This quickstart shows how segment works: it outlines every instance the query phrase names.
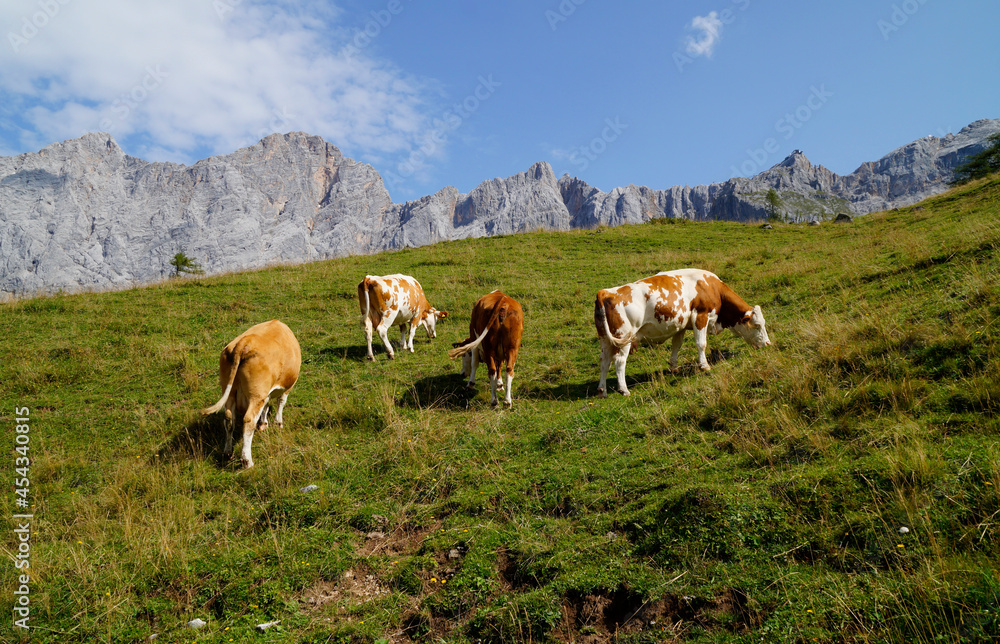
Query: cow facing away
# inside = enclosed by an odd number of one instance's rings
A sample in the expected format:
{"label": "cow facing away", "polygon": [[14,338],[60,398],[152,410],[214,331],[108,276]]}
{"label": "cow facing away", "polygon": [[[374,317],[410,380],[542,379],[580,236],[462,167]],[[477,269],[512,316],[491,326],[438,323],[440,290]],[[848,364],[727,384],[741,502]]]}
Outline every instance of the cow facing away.
{"label": "cow facing away", "polygon": [[276,319],[253,326],[229,343],[221,353],[219,367],[219,381],[224,393],[216,404],[203,410],[204,415],[215,413],[225,407],[226,443],[223,456],[228,460],[233,454],[233,427],[236,422],[242,422],[243,441],[241,459],[244,468],[252,467],[251,445],[255,429],[267,430],[269,402],[279,396],[275,418],[278,428],[284,427],[282,414],[288,395],[298,379],[301,362],[301,350],[295,336],[285,324]]}
{"label": "cow facing away", "polygon": [[672,338],[671,370],[676,370],[678,354],[686,330],[693,331],[701,370],[711,370],[705,355],[708,333],[715,335],[728,328],[757,349],[771,344],[766,331],[764,317],[759,306],[750,307],[712,272],[696,269],[682,269],[660,273],[633,283],[598,291],[595,306],[595,324],[601,343],[601,367],[598,396],[606,397],[606,379],[610,364],[614,360],[618,391],[625,395],[630,395],[625,380],[625,367],[630,350],[642,340],[655,345]]}
{"label": "cow facing away", "polygon": [[400,325],[402,349],[414,352],[413,341],[417,328],[423,325],[429,338],[436,338],[436,322],[447,318],[448,311],[438,311],[430,305],[419,282],[408,275],[394,274],[383,277],[368,275],[358,284],[358,294],[361,313],[360,322],[365,331],[368,360],[374,360],[372,340],[374,326],[385,345],[390,359],[394,359],[394,351],[387,334],[388,329],[394,325]]}
{"label": "cow facing away", "polygon": [[[448,354],[450,358],[463,357],[461,375],[469,377],[467,387],[474,388],[477,368],[480,361],[487,363],[491,392],[491,405],[495,407],[498,403],[497,390],[501,386],[505,391],[504,407],[512,407],[511,390],[512,379],[523,331],[523,309],[517,301],[499,291],[494,291],[479,299],[473,307],[469,337],[464,341],[452,344],[454,348]],[[500,369],[506,363],[505,385],[500,382]]]}

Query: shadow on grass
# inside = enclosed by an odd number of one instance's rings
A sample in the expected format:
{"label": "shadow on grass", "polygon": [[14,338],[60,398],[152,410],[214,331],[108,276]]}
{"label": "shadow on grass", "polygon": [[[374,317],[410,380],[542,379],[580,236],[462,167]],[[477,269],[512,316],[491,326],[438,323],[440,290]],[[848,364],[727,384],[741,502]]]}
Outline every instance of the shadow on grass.
{"label": "shadow on grass", "polygon": [[[399,406],[413,409],[430,408],[441,408],[451,410],[464,411],[470,408],[474,399],[481,393],[485,395],[487,403],[490,397],[488,377],[485,372],[478,373],[475,388],[471,389],[466,386],[467,378],[455,373],[424,378],[413,384],[395,403]],[[596,396],[598,381],[552,385],[541,383],[519,382],[515,371],[512,396],[515,406],[518,398],[532,400],[573,400],[591,398]],[[653,381],[656,374],[650,373],[628,378],[629,387]],[[498,398],[503,399],[503,392],[498,389]],[[610,379],[609,386],[614,389],[614,380]]]}
{"label": "shadow on grass", "polygon": [[[323,360],[339,359],[348,360],[356,362],[363,362],[367,361],[367,345],[354,345],[343,347],[328,347],[320,350],[319,354]],[[378,360],[380,357],[378,348],[373,343],[373,351]],[[383,346],[381,353],[381,358],[388,359],[388,358]]]}
{"label": "shadow on grass", "polygon": [[[577,383],[550,384],[540,383],[527,385],[522,395],[528,398],[555,400],[576,400],[597,397],[599,378],[593,380]],[[626,382],[631,393],[636,393],[635,388],[650,384],[671,386],[679,380],[702,376],[702,372],[697,363],[680,364],[676,373],[671,373],[668,368],[654,370],[642,373],[626,372]],[[612,370],[608,375],[607,382],[608,396],[618,395],[617,380]],[[722,360],[709,360],[713,365]],[[515,385],[514,395],[517,396],[518,390]],[[599,376],[599,370],[595,369],[595,374]]]}
{"label": "shadow on grass", "polygon": [[[324,362],[337,359],[347,360],[355,362],[367,362],[367,345],[354,345],[341,347],[328,347],[320,350],[319,355]],[[373,353],[376,361],[389,361],[390,359],[384,345],[377,337],[373,343]],[[399,359],[403,353],[408,354],[408,350],[403,350],[398,342],[393,341],[393,349]],[[415,348],[420,346],[419,338],[414,341]]]}
{"label": "shadow on grass", "polygon": [[[423,378],[415,382],[395,403],[399,406],[413,409],[426,408],[440,408],[452,410],[467,410],[472,400],[481,392],[486,392],[487,400],[489,396],[488,376],[485,369],[480,366],[475,389],[465,387],[466,379],[457,372]],[[566,401],[593,398],[597,396],[598,378],[582,382],[547,383],[535,381],[519,380],[516,371],[513,383],[513,399],[548,400]],[[691,378],[702,374],[697,362],[680,363],[677,373],[671,373],[667,367],[643,373],[627,373],[626,378],[630,390],[647,384],[669,383],[679,378]],[[709,362],[714,365],[732,357],[732,352],[714,349],[709,355]],[[616,394],[617,380],[612,371],[608,378],[608,395]],[[599,376],[599,369],[595,366],[595,376]]]}
{"label": "shadow on grass", "polygon": [[[167,461],[172,462],[183,460],[198,460],[213,459],[221,467],[225,467],[227,463],[223,458],[226,436],[223,412],[207,416],[200,416],[195,420],[183,427],[156,451],[155,458],[161,462]],[[242,429],[238,427],[234,431],[234,446],[242,437]]]}
{"label": "shadow on grass", "polygon": [[397,401],[398,406],[414,409],[439,408],[453,410],[467,410],[470,402],[477,394],[480,386],[485,383],[485,379],[477,384],[477,389],[468,389],[465,385],[467,380],[459,372],[426,377],[415,382]]}

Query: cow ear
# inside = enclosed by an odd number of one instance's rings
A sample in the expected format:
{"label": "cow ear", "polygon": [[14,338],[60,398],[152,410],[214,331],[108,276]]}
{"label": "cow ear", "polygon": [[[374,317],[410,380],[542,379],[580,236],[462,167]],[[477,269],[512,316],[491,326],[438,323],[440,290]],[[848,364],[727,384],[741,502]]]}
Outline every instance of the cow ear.
{"label": "cow ear", "polygon": [[448,317],[449,313],[446,311],[438,311],[437,314],[438,319],[444,319]]}

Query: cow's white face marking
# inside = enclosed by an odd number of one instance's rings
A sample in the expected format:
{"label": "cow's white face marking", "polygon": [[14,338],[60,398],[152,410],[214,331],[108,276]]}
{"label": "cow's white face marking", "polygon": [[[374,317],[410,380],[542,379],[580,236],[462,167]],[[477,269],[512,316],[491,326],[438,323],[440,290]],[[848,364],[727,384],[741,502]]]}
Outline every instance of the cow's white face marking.
{"label": "cow's white face marking", "polygon": [[436,338],[436,331],[437,311],[431,308],[424,317],[421,323],[425,328],[428,338]]}
{"label": "cow's white face marking", "polygon": [[433,308],[430,308],[418,324],[423,325],[429,338],[436,338],[436,322],[447,317],[449,312],[443,311],[439,311]]}
{"label": "cow's white face marking", "polygon": [[737,324],[733,327],[733,331],[739,335],[748,343],[756,348],[762,348],[771,345],[766,329],[765,321],[760,306],[756,305],[752,310],[747,312],[743,322]]}

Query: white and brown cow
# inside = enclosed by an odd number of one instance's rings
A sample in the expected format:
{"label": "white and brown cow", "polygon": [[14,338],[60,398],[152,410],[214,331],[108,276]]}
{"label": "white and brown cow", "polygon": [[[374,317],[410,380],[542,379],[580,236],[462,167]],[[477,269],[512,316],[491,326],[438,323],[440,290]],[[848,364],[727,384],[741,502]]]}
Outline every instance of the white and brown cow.
{"label": "white and brown cow", "polygon": [[610,364],[614,359],[618,390],[625,395],[630,395],[625,380],[625,366],[630,350],[641,341],[658,345],[672,338],[671,370],[676,370],[678,353],[686,330],[691,330],[694,334],[701,370],[711,370],[705,355],[708,333],[717,334],[728,328],[757,349],[770,345],[761,308],[749,306],[712,272],[696,269],[682,269],[661,273],[632,283],[598,292],[595,304],[595,324],[601,343],[601,367],[598,396],[606,397],[606,379]]}
{"label": "white and brown cow", "polygon": [[238,421],[242,422],[243,442],[241,457],[244,468],[252,467],[251,444],[255,429],[265,430],[268,426],[267,418],[271,399],[279,396],[275,418],[278,428],[284,427],[282,414],[288,395],[298,379],[301,363],[301,349],[293,333],[285,324],[275,319],[254,326],[229,343],[222,351],[219,364],[219,380],[223,390],[222,396],[216,404],[201,411],[205,415],[215,413],[225,407],[226,443],[224,453],[226,460],[233,455],[233,425]]}
{"label": "white and brown cow", "polygon": [[375,360],[372,345],[373,325],[387,349],[389,358],[394,360],[394,352],[387,335],[388,328],[398,324],[401,331],[402,348],[414,353],[413,340],[418,326],[423,325],[429,338],[436,338],[436,322],[449,316],[447,311],[438,311],[430,305],[419,282],[411,276],[399,274],[384,276],[366,276],[358,286],[359,302],[362,314],[360,321],[365,330],[368,360]]}
{"label": "white and brown cow", "polygon": [[[487,364],[491,393],[491,405],[495,407],[498,403],[497,390],[499,386],[505,389],[504,407],[512,407],[511,390],[512,379],[523,331],[523,309],[517,301],[497,290],[479,299],[474,306],[471,317],[469,339],[453,344],[453,348],[448,354],[450,358],[463,357],[461,376],[469,376],[468,387],[474,388],[476,371],[480,360]],[[506,363],[505,385],[500,382],[500,369]]]}

